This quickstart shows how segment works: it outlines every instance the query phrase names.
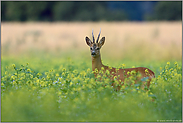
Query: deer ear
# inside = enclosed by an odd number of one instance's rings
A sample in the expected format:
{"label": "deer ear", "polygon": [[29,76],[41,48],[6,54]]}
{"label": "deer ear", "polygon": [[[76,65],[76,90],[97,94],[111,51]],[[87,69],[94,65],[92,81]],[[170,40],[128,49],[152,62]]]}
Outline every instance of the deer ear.
{"label": "deer ear", "polygon": [[91,46],[92,42],[91,41],[87,36],[86,39],[85,39],[88,46]]}
{"label": "deer ear", "polygon": [[99,46],[102,47],[102,45],[103,45],[105,41],[105,37],[102,37],[102,38],[99,43]]}

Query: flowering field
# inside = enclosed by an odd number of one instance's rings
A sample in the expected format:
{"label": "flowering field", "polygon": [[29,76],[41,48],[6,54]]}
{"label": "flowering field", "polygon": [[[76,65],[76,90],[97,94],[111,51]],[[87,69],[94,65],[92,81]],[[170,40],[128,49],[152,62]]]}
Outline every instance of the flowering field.
{"label": "flowering field", "polygon": [[[120,122],[127,121],[155,121],[175,121],[182,122],[182,69],[180,39],[172,34],[167,35],[167,44],[161,45],[165,38],[162,38],[163,31],[154,32],[155,39],[149,38],[146,34],[145,38],[150,42],[145,42],[142,35],[136,35],[142,44],[132,43],[133,36],[126,35],[126,39],[121,43],[126,45],[122,51],[118,39],[120,35],[116,34],[116,38],[117,44],[109,42],[108,39],[101,50],[103,64],[119,68],[137,67],[141,66],[149,68],[155,72],[156,78],[152,80],[149,91],[142,90],[137,83],[130,86],[127,84],[121,86],[121,90],[117,92],[110,86],[111,81],[106,76],[98,76],[95,78],[91,69],[91,60],[89,50],[84,40],[86,35],[91,36],[90,32],[84,33],[85,28],[94,24],[88,24],[80,25],[70,23],[66,31],[58,34],[62,34],[60,40],[61,47],[57,47],[55,42],[51,43],[47,41],[49,37],[45,38],[45,44],[43,43],[44,36],[42,37],[27,37],[21,38],[21,34],[16,31],[12,32],[14,26],[9,26],[12,24],[4,24],[2,31],[2,39],[1,82],[1,121],[7,122],[20,121],[28,122],[35,121],[39,122],[43,121],[47,122],[76,121],[91,121],[89,122],[100,121]],[[72,32],[71,27],[75,28],[79,25],[82,32],[80,35],[73,34],[76,38],[75,44],[73,44],[74,41],[67,35],[68,31]],[[173,24],[165,24],[167,28],[172,28],[172,33],[176,31],[179,33],[176,26],[171,27]],[[6,31],[9,27],[13,28],[9,32],[9,37]],[[110,28],[118,29],[115,24],[112,24]],[[107,28],[105,23],[103,24],[99,23],[100,26]],[[152,54],[149,49],[151,46],[154,51]],[[11,40],[14,33],[14,39],[18,36],[17,40]],[[83,40],[80,42],[78,41],[77,36]],[[151,42],[151,40],[155,40],[156,39],[160,42]],[[103,34],[110,35],[109,31]],[[138,30],[138,25],[133,24]],[[20,31],[24,28],[20,25]],[[69,40],[66,42],[62,41],[63,39]],[[32,30],[32,25],[28,29]],[[116,79],[114,82],[119,83]],[[42,35],[50,31],[42,33]],[[137,52],[137,56],[133,54]],[[146,55],[150,52],[150,56]],[[119,55],[120,51],[122,55]],[[66,47],[64,48],[63,43]],[[164,48],[159,47],[164,46]]]}

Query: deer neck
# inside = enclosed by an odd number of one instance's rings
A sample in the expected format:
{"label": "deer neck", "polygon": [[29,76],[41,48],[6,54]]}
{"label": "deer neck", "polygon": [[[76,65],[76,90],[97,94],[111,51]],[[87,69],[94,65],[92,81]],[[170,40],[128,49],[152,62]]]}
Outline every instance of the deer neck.
{"label": "deer neck", "polygon": [[92,57],[92,68],[93,72],[97,67],[98,71],[101,70],[101,67],[105,66],[103,65],[101,60],[101,56],[99,55],[100,56]]}

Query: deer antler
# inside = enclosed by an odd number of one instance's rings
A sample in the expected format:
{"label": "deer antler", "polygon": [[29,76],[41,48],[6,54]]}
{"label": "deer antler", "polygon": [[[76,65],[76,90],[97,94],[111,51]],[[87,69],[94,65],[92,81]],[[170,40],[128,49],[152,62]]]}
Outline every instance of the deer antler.
{"label": "deer antler", "polygon": [[93,33],[93,28],[92,31],[93,43],[95,43],[95,41]]}
{"label": "deer antler", "polygon": [[100,27],[100,31],[98,37],[96,41],[97,44],[100,36],[101,30],[101,29]]}

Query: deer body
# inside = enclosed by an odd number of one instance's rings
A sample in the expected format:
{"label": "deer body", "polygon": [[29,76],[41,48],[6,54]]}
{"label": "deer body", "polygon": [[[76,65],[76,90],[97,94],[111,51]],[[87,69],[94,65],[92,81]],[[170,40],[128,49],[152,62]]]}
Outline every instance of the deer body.
{"label": "deer body", "polygon": [[[143,87],[145,85],[147,85],[148,89],[149,88],[151,79],[155,77],[155,75],[153,71],[147,68],[143,67],[132,68],[118,69],[112,67],[112,68],[109,67],[102,64],[100,52],[100,50],[103,45],[105,41],[105,37],[101,37],[103,38],[98,42],[100,34],[100,32],[96,41],[96,44],[95,41],[93,34],[93,30],[92,32],[93,42],[91,42],[91,41],[87,36],[86,38],[86,42],[88,46],[90,46],[91,53],[92,59],[92,69],[94,72],[96,68],[99,72],[103,66],[104,70],[104,73],[107,69],[109,71],[111,76],[113,76],[109,79],[114,80],[114,76],[118,76],[119,74],[118,80],[120,80],[120,84],[123,85],[123,83],[125,80],[126,77],[127,79],[130,75],[129,76],[128,72],[135,71],[137,73],[141,74],[141,76],[136,78],[135,84],[138,81],[142,81],[143,83]],[[144,82],[141,80],[145,77],[148,77],[148,81],[146,82],[145,80]],[[120,87],[118,87],[117,90],[120,90]],[[97,73],[94,75],[97,76]],[[114,86],[114,83],[111,85]],[[148,71],[148,75],[147,73]]]}

